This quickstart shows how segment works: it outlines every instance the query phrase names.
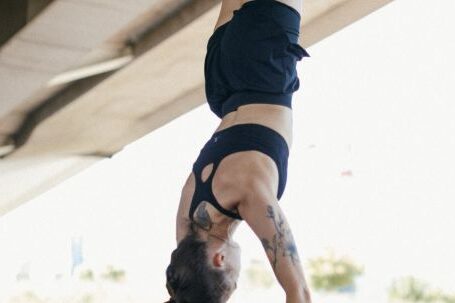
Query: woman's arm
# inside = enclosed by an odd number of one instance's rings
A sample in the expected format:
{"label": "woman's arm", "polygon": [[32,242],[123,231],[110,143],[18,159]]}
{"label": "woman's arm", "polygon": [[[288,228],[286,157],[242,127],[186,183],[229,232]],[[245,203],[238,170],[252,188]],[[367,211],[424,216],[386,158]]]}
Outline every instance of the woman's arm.
{"label": "woman's arm", "polygon": [[195,191],[195,177],[192,171],[187,178],[183,187],[181,191],[181,195],[177,213],[176,218],[176,238],[177,244],[185,237],[186,237],[190,230],[190,226],[191,222],[188,217],[189,209],[190,209],[191,201]]}
{"label": "woman's arm", "polygon": [[277,200],[266,186],[260,184],[250,187],[249,193],[245,199],[238,207],[239,213],[252,229],[261,241],[268,258],[278,281],[286,293],[287,298],[286,303],[310,303],[311,301],[308,289],[301,264],[299,258],[297,248],[290,228]]}

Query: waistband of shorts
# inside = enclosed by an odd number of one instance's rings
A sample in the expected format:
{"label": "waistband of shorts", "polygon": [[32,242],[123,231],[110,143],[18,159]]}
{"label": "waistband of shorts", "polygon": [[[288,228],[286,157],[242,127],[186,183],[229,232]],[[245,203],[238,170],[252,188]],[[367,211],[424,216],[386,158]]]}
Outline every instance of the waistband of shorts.
{"label": "waistband of shorts", "polygon": [[299,12],[294,8],[280,1],[276,0],[252,0],[244,3],[240,8],[241,9],[245,7],[257,6],[275,4],[281,5],[289,9],[298,16],[299,19],[301,19],[301,16]]}
{"label": "waistband of shorts", "polygon": [[275,130],[267,126],[261,124],[255,123],[244,123],[240,124],[236,124],[223,129],[214,133],[208,143],[209,144],[216,141],[221,138],[227,141],[234,140],[241,138],[241,136],[245,136],[250,138],[250,141],[253,140],[262,145],[266,146],[270,149],[277,155],[283,156],[287,158],[289,155],[289,148],[285,139],[282,135]]}

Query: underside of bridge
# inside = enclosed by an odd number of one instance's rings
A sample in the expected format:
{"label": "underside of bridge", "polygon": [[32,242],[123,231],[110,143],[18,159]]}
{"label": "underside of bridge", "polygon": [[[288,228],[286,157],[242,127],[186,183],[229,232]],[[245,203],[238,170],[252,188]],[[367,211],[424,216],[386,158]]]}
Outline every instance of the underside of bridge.
{"label": "underside of bridge", "polygon": [[[5,0],[0,3],[0,216],[47,190],[92,164],[119,151],[128,144],[205,102],[203,65],[207,41],[213,31],[222,2],[210,0],[137,0],[133,1],[111,0]],[[385,5],[393,0],[304,0],[300,41],[303,47],[308,47]]]}

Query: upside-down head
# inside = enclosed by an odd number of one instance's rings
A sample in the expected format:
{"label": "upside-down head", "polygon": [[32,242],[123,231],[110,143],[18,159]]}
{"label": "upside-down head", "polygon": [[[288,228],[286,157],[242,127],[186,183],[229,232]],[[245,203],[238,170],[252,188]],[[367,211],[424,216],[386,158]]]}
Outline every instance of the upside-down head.
{"label": "upside-down head", "polygon": [[172,252],[170,265],[167,267],[166,274],[167,281],[166,286],[171,297],[169,302],[182,303],[222,303],[226,302],[235,290],[240,269],[240,248],[235,242],[225,242],[217,240],[211,240],[205,241],[201,239],[194,233],[190,233],[179,243],[177,248]]}

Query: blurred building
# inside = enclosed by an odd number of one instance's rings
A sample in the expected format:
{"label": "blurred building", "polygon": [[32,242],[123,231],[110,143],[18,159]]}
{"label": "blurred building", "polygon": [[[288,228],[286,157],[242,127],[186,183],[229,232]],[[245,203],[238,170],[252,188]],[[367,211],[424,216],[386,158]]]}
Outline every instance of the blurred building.
{"label": "blurred building", "polygon": [[80,235],[76,237],[72,237],[71,240],[71,256],[72,260],[71,267],[71,275],[72,277],[76,268],[77,267],[82,264],[84,260],[83,255],[83,239]]}

